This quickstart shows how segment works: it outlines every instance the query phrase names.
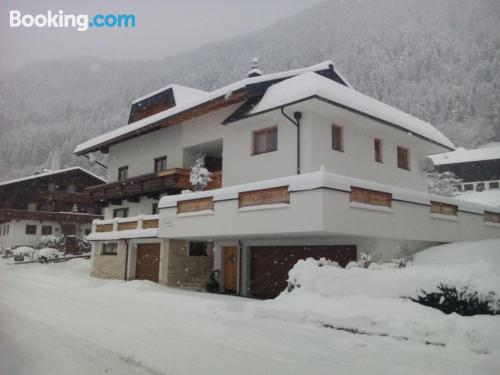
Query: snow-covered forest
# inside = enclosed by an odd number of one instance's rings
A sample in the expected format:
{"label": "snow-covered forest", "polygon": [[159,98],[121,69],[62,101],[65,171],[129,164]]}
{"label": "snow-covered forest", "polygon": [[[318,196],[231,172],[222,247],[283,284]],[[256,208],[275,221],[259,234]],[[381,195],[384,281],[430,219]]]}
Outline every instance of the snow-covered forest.
{"label": "snow-covered forest", "polygon": [[[253,56],[259,56],[264,73],[310,65],[326,59],[333,59],[339,69],[356,89],[433,123],[458,145],[471,147],[500,138],[500,75],[494,74],[500,70],[500,2],[496,0],[421,0],[377,0],[355,1],[328,0],[259,32],[212,43],[192,51],[157,61],[131,61],[142,58],[130,52],[130,61],[111,62],[92,57],[41,62],[0,74],[0,180],[29,174],[37,169],[79,164],[88,167],[85,160],[75,158],[71,153],[75,144],[127,123],[130,103],[133,99],[172,82],[210,90],[246,76]],[[91,167],[99,174],[103,169]]]}

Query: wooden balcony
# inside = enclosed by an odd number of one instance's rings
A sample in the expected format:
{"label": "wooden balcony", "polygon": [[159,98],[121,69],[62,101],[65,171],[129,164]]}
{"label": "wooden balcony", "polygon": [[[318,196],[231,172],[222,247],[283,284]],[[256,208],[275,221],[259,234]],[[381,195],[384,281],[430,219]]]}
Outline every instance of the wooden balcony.
{"label": "wooden balcony", "polygon": [[[168,193],[178,193],[182,190],[187,189],[192,189],[192,185],[189,181],[189,169],[174,168],[156,173],[151,173],[111,183],[94,186],[87,189],[91,200],[95,202],[104,202],[112,200],[126,199],[142,195]],[[221,187],[222,179],[222,172],[213,172],[212,181],[207,185],[207,190],[213,189]]]}

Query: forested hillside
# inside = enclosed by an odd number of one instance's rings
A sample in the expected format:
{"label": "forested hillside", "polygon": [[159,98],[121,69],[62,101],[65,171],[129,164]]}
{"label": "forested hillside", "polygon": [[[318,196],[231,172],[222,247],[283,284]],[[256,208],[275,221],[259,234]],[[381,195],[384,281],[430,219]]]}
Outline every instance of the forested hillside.
{"label": "forested hillside", "polygon": [[0,74],[0,180],[32,173],[36,169],[78,164],[89,166],[85,159],[73,157],[71,153],[77,143],[127,123],[130,102],[135,98],[173,82],[204,89],[211,89],[246,76],[252,57],[259,56],[264,73],[310,65],[326,59],[333,59],[337,67],[356,89],[433,123],[457,144],[472,147],[500,137],[500,0],[381,0],[347,1],[328,0],[259,32],[210,44],[187,53],[149,62],[110,62],[91,57],[43,62]]}

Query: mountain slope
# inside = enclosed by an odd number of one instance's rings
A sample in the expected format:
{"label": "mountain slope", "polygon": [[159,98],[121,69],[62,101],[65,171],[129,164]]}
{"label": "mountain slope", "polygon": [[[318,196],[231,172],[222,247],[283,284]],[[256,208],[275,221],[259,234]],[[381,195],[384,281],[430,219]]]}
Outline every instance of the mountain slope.
{"label": "mountain slope", "polygon": [[500,6],[500,2],[493,0],[444,0],[440,1],[384,0],[349,1],[332,0],[319,4],[261,31],[220,42],[215,42],[189,52],[157,61],[145,62],[110,62],[90,57],[37,63],[13,72],[3,73],[0,78],[0,180],[31,173],[34,169],[69,164],[91,165],[83,159],[70,154],[77,143],[126,124],[130,103],[135,98],[173,82],[203,89],[212,89],[245,76],[252,57],[259,56],[264,73],[310,65],[326,59],[334,59],[338,68],[357,90],[404,110],[434,124],[458,145],[472,146],[500,137]]}

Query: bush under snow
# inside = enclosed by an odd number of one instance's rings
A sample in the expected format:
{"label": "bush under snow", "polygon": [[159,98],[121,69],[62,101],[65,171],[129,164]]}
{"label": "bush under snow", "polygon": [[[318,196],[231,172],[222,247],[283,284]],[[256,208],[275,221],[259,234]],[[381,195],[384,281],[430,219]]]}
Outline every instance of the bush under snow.
{"label": "bush under snow", "polygon": [[57,249],[49,248],[44,248],[38,251],[38,259],[41,261],[45,261],[58,258],[63,255]]}

